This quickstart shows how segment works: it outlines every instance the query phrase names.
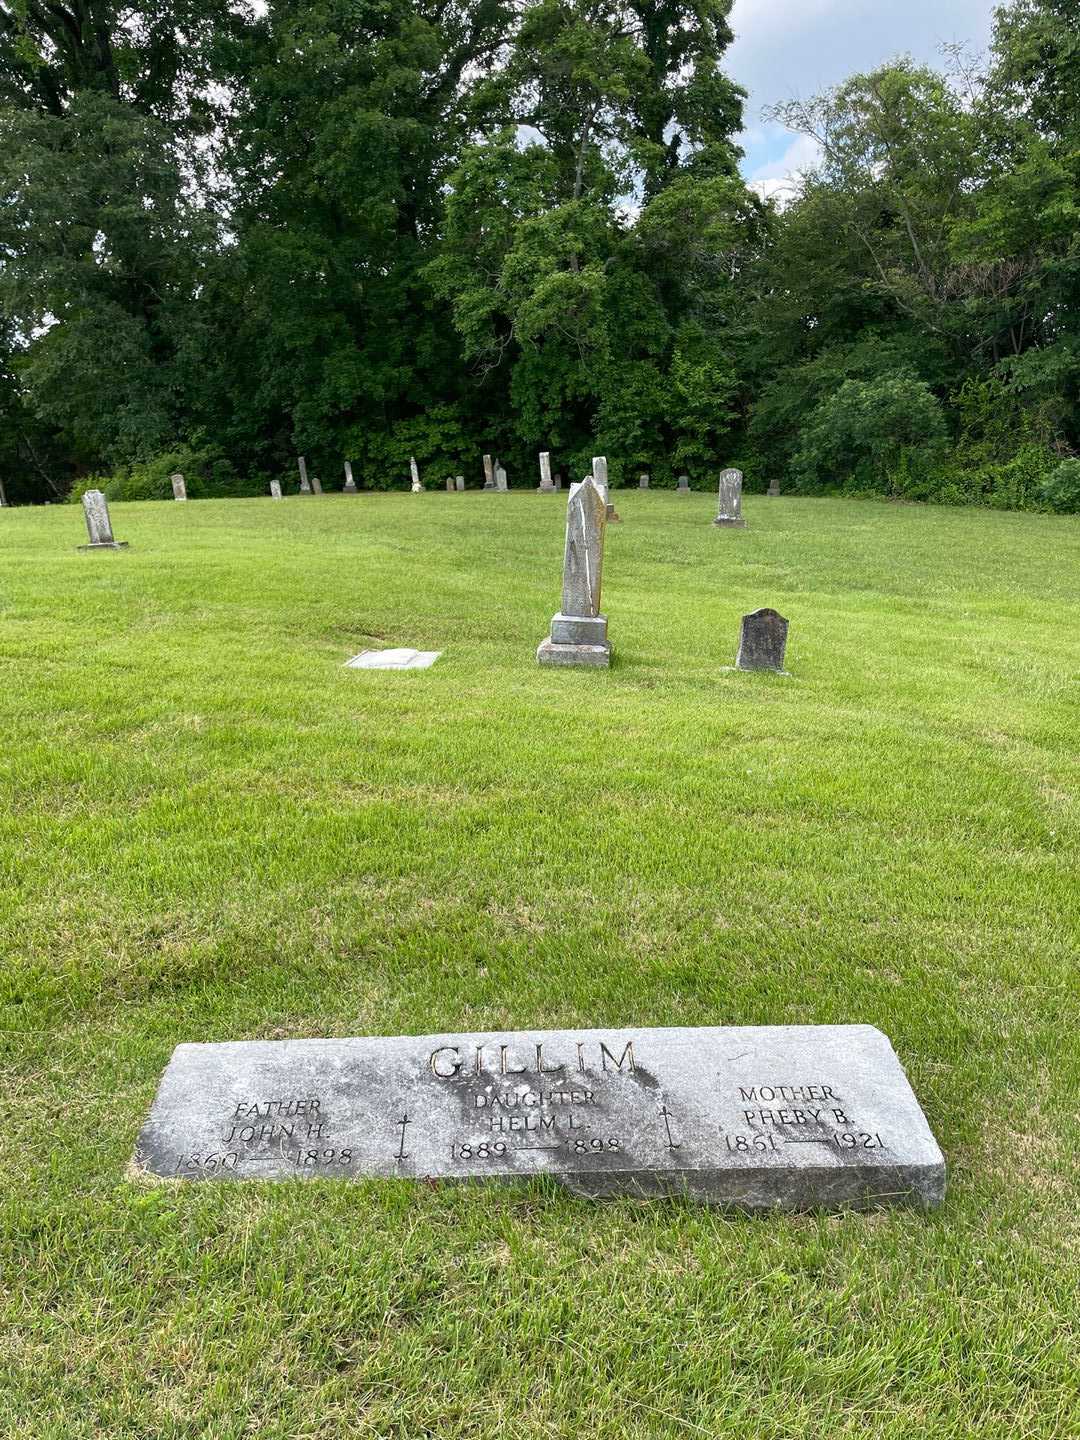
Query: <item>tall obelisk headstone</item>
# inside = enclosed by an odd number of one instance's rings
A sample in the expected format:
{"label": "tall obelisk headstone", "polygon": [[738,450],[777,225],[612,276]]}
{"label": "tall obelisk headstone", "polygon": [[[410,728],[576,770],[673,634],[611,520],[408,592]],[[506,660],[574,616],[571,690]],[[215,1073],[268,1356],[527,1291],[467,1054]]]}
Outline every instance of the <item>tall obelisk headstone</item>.
{"label": "tall obelisk headstone", "polygon": [[357,493],[357,487],[354,479],[351,462],[346,460],[344,463],[345,483],[343,489],[344,493],[349,493],[353,494]]}
{"label": "tall obelisk headstone", "polygon": [[308,476],[305,457],[301,456],[298,459],[298,465],[300,476],[300,492],[306,494],[312,494],[312,488]]}
{"label": "tall obelisk headstone", "polygon": [[741,511],[743,476],[739,469],[726,469],[720,473],[718,488],[718,513],[713,523],[718,526],[739,527],[746,526]]}
{"label": "tall obelisk headstone", "polygon": [[106,498],[101,490],[89,490],[84,493],[82,500],[88,535],[88,543],[77,547],[81,550],[114,549],[127,548],[127,542],[116,542],[113,533]]}
{"label": "tall obelisk headstone", "polygon": [[410,457],[411,489],[411,493],[421,493],[423,489],[420,477],[417,463],[415,457]]}
{"label": "tall obelisk headstone", "polygon": [[538,488],[538,493],[554,493],[555,488],[552,477],[550,458],[550,452],[541,452],[539,456],[539,463],[541,482]]}
{"label": "tall obelisk headstone", "polygon": [[483,490],[491,490],[495,488],[495,480],[492,456],[486,453],[483,458],[484,483]]}
{"label": "tall obelisk headstone", "polygon": [[561,611],[552,618],[550,635],[537,648],[537,661],[543,665],[608,667],[610,660],[610,647],[607,640],[607,619],[600,612],[604,538],[607,518],[605,497],[593,478],[587,477],[581,483],[571,486],[568,502]]}
{"label": "tall obelisk headstone", "polygon": [[174,500],[179,501],[186,501],[188,498],[186,489],[185,476],[181,473],[177,472],[170,476]]}

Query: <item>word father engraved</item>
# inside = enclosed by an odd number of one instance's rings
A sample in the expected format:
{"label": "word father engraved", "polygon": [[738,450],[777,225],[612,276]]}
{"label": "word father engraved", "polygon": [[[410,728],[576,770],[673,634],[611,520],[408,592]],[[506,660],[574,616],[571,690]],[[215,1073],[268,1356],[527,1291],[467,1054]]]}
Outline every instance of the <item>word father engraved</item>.
{"label": "word father engraved", "polygon": [[868,1025],[626,1030],[185,1044],[175,1050],[137,1144],[132,1168],[139,1175],[167,1179],[245,1179],[398,1177],[436,1179],[554,1177],[580,1195],[678,1195],[750,1210],[834,1208],[906,1202],[934,1206],[944,1197],[945,1162],[887,1038]]}

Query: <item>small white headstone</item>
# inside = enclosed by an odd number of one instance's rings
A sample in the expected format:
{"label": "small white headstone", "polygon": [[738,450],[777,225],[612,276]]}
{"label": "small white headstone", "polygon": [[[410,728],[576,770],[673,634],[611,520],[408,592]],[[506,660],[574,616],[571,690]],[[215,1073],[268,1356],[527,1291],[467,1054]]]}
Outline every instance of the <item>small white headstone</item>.
{"label": "small white headstone", "polygon": [[541,480],[539,490],[545,492],[554,492],[555,487],[552,478],[549,452],[540,452],[539,461]]}
{"label": "small white headstone", "polygon": [[187,501],[187,495],[184,474],[178,472],[170,476],[174,498],[176,501]]}
{"label": "small white headstone", "polygon": [[417,463],[415,457],[410,457],[411,487],[412,493],[421,493],[423,489],[420,477]]}
{"label": "small white headstone", "polygon": [[278,500],[282,499],[282,491],[280,481],[276,479],[271,479],[270,484],[270,492],[271,498]]}
{"label": "small white headstone", "polygon": [[346,668],[369,670],[401,670],[430,668],[440,656],[442,652],[427,652],[406,648],[398,648],[378,651],[374,650],[365,651],[346,662]]}

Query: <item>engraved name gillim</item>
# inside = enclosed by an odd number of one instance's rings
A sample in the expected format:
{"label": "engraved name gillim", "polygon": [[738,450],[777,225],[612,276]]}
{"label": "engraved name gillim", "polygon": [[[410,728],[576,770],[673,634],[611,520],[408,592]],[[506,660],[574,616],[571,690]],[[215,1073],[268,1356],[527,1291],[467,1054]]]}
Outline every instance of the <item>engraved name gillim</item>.
{"label": "engraved name gillim", "polygon": [[[430,1053],[429,1063],[432,1074],[438,1078],[451,1079],[464,1072],[479,1076],[486,1072],[501,1075],[532,1073],[543,1075],[574,1069],[583,1074],[589,1073],[589,1068],[622,1073],[636,1073],[633,1041],[627,1041],[619,1057],[605,1042],[598,1042],[591,1066],[586,1057],[586,1042],[577,1040],[573,1059],[559,1062],[544,1054],[545,1042],[540,1042],[524,1057],[506,1044],[477,1045],[473,1047],[441,1046]],[[471,1057],[466,1053],[470,1047],[472,1051]]]}

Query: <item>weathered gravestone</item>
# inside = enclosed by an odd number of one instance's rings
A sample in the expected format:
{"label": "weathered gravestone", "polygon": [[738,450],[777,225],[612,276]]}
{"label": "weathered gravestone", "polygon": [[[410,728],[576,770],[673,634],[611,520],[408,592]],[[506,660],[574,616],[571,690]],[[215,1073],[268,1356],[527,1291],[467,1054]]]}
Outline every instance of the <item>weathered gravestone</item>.
{"label": "weathered gravestone", "polygon": [[81,550],[116,549],[127,548],[128,542],[116,542],[113,533],[106,498],[101,490],[89,490],[84,493],[82,500],[88,535],[88,543],[77,547]]}
{"label": "weathered gravestone", "polygon": [[282,499],[282,491],[280,482],[276,479],[271,479],[269,486],[271,498],[279,500]]}
{"label": "weathered gravestone", "polygon": [[508,493],[508,487],[507,472],[500,462],[497,461],[494,469],[495,485],[496,491],[503,493]]}
{"label": "weathered gravestone", "polygon": [[174,500],[179,501],[185,501],[188,499],[184,474],[178,472],[170,476]]}
{"label": "weathered gravestone", "polygon": [[780,488],[780,483],[778,478],[774,477],[770,482],[767,492],[767,495],[771,497],[779,497],[781,493]]}
{"label": "weathered gravestone", "polygon": [[580,483],[571,487],[568,502],[561,611],[552,618],[550,635],[538,646],[537,661],[544,665],[577,666],[609,666],[610,648],[607,639],[607,618],[599,613],[606,514],[604,495],[590,476]]}
{"label": "weathered gravestone", "polygon": [[678,477],[677,484],[677,491],[681,494],[689,494],[689,477],[683,474]]}
{"label": "weathered gravestone", "polygon": [[719,526],[746,526],[741,511],[741,505],[743,478],[742,472],[737,469],[726,469],[720,473],[718,488],[718,513],[713,523]]}
{"label": "weathered gravestone", "polygon": [[554,493],[555,487],[553,482],[550,461],[550,452],[541,452],[539,456],[539,464],[541,480],[538,489],[539,493]]}
{"label": "weathered gravestone", "polygon": [[301,456],[298,459],[298,465],[300,476],[300,492],[306,494],[312,493],[312,488],[308,477],[305,457]]}
{"label": "weathered gravestone", "polygon": [[645,490],[649,488],[650,481],[648,473],[643,472],[639,476],[639,489]]}
{"label": "weathered gravestone", "polygon": [[318,495],[323,495],[323,488],[320,479],[316,476],[312,475],[311,480],[312,493]]}
{"label": "weathered gravestone", "polygon": [[357,487],[354,479],[351,462],[345,460],[344,464],[345,482],[343,489],[343,493],[357,493]]}
{"label": "weathered gravestone", "polygon": [[421,493],[423,489],[419,473],[417,462],[415,457],[410,457],[411,489],[411,493]]}
{"label": "weathered gravestone", "polygon": [[944,1199],[944,1159],[887,1037],[869,1025],[563,1031],[181,1044],[174,1051],[137,1144],[131,1173],[168,1179],[396,1178],[433,1179],[555,1177],[581,1196],[674,1195],[756,1211],[862,1208],[909,1203],[930,1208]]}
{"label": "weathered gravestone", "polygon": [[484,482],[483,489],[487,490],[491,490],[495,488],[495,480],[492,456],[486,453],[483,457]]}
{"label": "weathered gravestone", "polygon": [[605,456],[592,457],[592,477],[595,484],[602,493],[605,504],[607,521],[611,523],[622,523],[614,505],[610,500],[608,473],[608,464]]}
{"label": "weathered gravestone", "polygon": [[453,493],[455,489],[454,477],[446,477],[446,491],[449,493]]}
{"label": "weathered gravestone", "polygon": [[783,673],[789,622],[774,609],[763,608],[742,617],[739,646],[736,659],[736,668],[744,670],[771,670]]}
{"label": "weathered gravestone", "polygon": [[562,479],[561,472],[557,472],[554,478],[554,488],[557,492],[562,490]]}
{"label": "weathered gravestone", "polygon": [[462,474],[455,477],[455,490],[462,493],[465,489],[465,478]]}

